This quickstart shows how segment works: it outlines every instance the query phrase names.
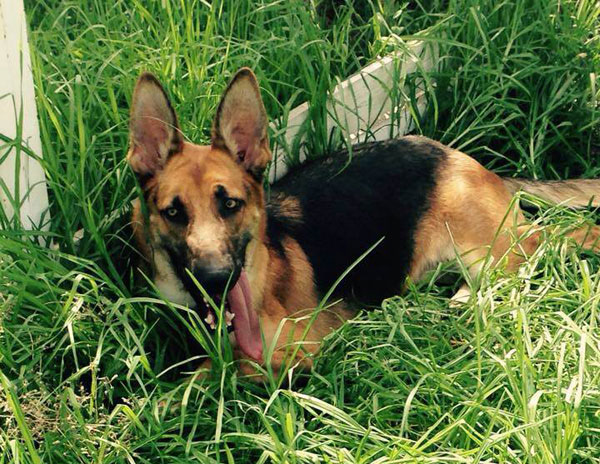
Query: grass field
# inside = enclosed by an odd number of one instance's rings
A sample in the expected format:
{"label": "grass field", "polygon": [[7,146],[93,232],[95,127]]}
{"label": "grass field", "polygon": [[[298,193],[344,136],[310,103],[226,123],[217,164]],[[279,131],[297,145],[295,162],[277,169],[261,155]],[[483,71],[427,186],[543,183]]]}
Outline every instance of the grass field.
{"label": "grass field", "polygon": [[[126,213],[137,189],[125,161],[128,109],[135,78],[143,69],[155,72],[168,87],[187,138],[206,143],[217,99],[234,70],[245,64],[256,69],[270,118],[283,118],[295,104],[312,102],[308,142],[315,156],[334,148],[337,142],[323,133],[325,94],[339,81],[415,36],[440,43],[439,71],[429,75],[415,74],[415,82],[427,82],[428,109],[415,117],[415,131],[462,149],[502,175],[536,178],[600,177],[600,6],[593,0],[362,0],[356,1],[200,0],[27,0],[32,56],[52,220],[47,232],[28,232],[1,213],[0,254],[0,463],[591,463],[600,463],[600,258],[570,249],[558,229],[514,276],[492,269],[483,275],[470,302],[458,310],[447,305],[462,273],[456,266],[444,265],[403,294],[357,317],[328,338],[311,373],[294,373],[291,385],[272,376],[263,386],[238,377],[227,349],[216,358],[217,371],[212,379],[192,382],[190,376],[200,361],[199,336],[185,311],[171,307],[146,288],[134,284]],[[565,225],[598,219],[592,213],[542,205],[532,220]],[[79,229],[85,230],[79,241],[72,238]]]}

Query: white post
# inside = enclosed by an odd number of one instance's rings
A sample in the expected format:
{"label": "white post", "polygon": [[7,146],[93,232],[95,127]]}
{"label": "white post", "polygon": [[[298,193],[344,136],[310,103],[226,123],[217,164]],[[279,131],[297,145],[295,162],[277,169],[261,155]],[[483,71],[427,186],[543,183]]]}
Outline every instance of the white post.
{"label": "white post", "polygon": [[44,173],[39,163],[25,152],[31,152],[40,158],[42,154],[28,42],[23,0],[0,0],[0,204],[6,216],[11,217],[18,210],[22,226],[29,228],[43,226],[41,220],[48,221],[48,215],[43,217],[43,213],[47,212],[48,202]]}
{"label": "white post", "polygon": [[[405,78],[419,68],[429,72],[436,68],[438,49],[434,43],[427,43],[420,41],[409,41],[402,50],[379,59],[337,85],[328,97],[327,106],[327,128],[329,132],[335,127],[342,131],[342,136],[353,144],[369,140],[383,140],[404,135],[412,129],[412,119],[407,102],[399,101],[393,102],[390,96],[390,90],[394,88],[405,88]],[[287,146],[291,146],[295,139],[303,136],[300,131],[309,114],[309,103],[304,103],[290,111],[285,121],[271,123],[271,127],[276,133],[280,133]],[[273,152],[275,161],[269,173],[269,180],[272,182],[282,177],[288,170],[285,160],[285,149],[274,142]],[[416,93],[416,104],[418,111],[424,111],[426,104],[425,92],[421,90]],[[301,145],[299,156],[301,162],[307,158]]]}

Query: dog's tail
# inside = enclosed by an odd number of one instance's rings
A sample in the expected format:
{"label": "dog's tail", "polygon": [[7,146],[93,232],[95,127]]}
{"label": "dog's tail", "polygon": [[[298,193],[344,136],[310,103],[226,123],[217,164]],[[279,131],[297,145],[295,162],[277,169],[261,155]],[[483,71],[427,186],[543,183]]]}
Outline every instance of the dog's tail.
{"label": "dog's tail", "polygon": [[559,181],[535,181],[517,178],[503,178],[504,184],[511,194],[513,194],[521,190],[525,192],[539,197],[549,202],[577,208],[588,207],[600,207],[600,179],[583,179]]}

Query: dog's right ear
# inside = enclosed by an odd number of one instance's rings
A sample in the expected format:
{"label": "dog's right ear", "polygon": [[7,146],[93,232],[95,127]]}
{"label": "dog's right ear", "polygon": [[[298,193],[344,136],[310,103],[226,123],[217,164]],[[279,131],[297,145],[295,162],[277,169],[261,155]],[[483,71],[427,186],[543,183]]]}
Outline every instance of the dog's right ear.
{"label": "dog's right ear", "polygon": [[177,122],[177,118],[166,93],[156,77],[149,73],[143,73],[138,79],[133,96],[130,118],[130,146],[127,159],[134,172],[143,180],[153,176],[156,172],[163,168],[169,156],[181,150],[183,141]]}

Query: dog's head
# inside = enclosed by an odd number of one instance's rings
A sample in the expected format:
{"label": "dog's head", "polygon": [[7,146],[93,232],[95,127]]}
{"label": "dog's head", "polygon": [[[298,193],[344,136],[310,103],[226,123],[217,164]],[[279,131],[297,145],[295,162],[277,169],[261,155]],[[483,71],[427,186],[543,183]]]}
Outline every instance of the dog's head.
{"label": "dog's head", "polygon": [[[264,229],[262,176],[271,156],[267,134],[267,118],[255,76],[249,69],[244,68],[237,72],[222,96],[214,121],[211,146],[201,146],[186,142],[178,128],[177,117],[165,92],[156,78],[149,74],[142,74],[137,83],[132,102],[130,126],[130,147],[127,158],[143,189],[147,212],[147,241],[152,251],[163,253],[180,281],[197,303],[202,296],[187,271],[212,295],[221,295],[229,282],[229,300],[242,299],[249,303],[248,286],[244,268],[248,246]],[[256,316],[246,314],[250,325]],[[154,259],[155,267],[161,264]],[[235,314],[240,323],[245,322]]]}

